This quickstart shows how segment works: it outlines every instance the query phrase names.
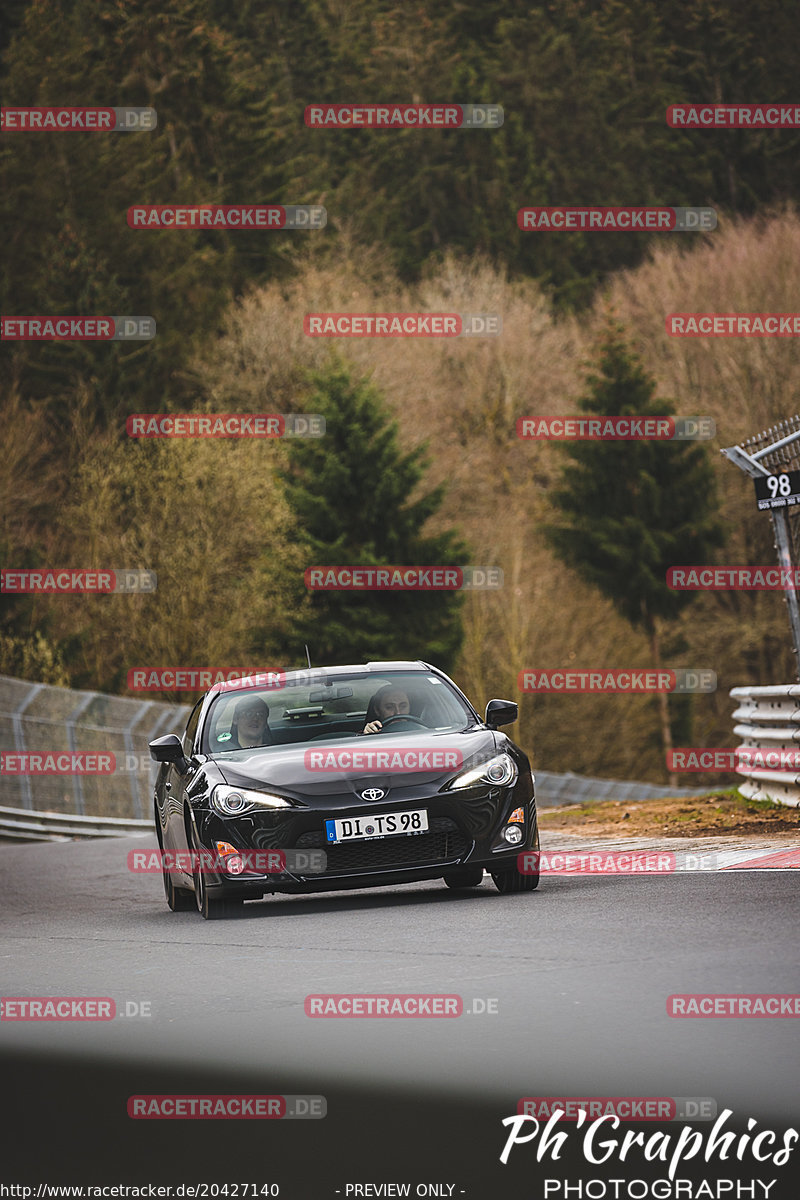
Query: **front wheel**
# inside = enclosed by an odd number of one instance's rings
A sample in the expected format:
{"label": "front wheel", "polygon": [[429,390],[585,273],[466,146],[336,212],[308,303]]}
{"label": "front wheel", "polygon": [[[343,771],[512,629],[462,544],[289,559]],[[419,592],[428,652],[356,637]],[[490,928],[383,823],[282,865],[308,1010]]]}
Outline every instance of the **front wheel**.
{"label": "front wheel", "polygon": [[193,828],[191,840],[194,851],[195,866],[193,870],[194,890],[194,900],[198,911],[205,920],[222,919],[238,915],[242,910],[243,900],[211,897],[206,884],[202,862],[202,857],[196,835]]}
{"label": "front wheel", "polygon": [[492,872],[492,878],[497,889],[503,895],[517,894],[531,892],[537,889],[539,882],[539,873],[522,874],[515,868]]}

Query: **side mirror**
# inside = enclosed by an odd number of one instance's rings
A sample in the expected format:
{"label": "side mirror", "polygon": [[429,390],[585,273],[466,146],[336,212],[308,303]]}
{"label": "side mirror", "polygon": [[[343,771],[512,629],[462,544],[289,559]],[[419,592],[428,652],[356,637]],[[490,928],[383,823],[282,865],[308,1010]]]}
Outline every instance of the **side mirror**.
{"label": "side mirror", "polygon": [[518,719],[518,707],[517,703],[499,699],[493,699],[488,702],[486,709],[485,723],[492,728],[496,728],[513,723]]}
{"label": "side mirror", "polygon": [[175,734],[169,734],[158,738],[148,744],[151,757],[154,761],[161,763],[174,763],[181,773],[184,773],[189,764],[184,754],[182,742],[179,736]]}

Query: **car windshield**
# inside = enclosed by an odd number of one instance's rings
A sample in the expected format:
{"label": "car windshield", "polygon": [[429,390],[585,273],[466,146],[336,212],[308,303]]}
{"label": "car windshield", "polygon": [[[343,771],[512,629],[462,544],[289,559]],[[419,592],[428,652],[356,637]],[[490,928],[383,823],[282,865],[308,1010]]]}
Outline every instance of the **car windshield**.
{"label": "car windshield", "polygon": [[437,675],[422,671],[400,671],[372,672],[356,671],[325,676],[322,672],[288,674],[285,685],[279,688],[239,687],[220,693],[213,701],[203,727],[203,753],[217,755],[237,755],[257,747],[265,749],[362,736],[367,723],[381,721],[380,738],[429,732],[453,733],[473,725],[476,718],[453,687]]}

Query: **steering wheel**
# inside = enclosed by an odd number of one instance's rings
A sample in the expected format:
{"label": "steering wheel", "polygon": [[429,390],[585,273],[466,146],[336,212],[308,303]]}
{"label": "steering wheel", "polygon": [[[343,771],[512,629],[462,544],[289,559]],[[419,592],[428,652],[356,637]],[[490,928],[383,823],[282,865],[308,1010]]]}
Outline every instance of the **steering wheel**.
{"label": "steering wheel", "polygon": [[387,718],[387,719],[381,722],[381,729],[376,732],[382,732],[391,724],[397,722],[412,722],[425,728],[429,728],[425,722],[416,716],[409,714],[398,714]]}

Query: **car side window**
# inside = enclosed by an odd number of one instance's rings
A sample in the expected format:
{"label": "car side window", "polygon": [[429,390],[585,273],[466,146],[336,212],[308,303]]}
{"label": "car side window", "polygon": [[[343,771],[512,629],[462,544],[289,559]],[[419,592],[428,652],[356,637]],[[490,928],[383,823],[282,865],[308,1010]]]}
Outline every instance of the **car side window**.
{"label": "car side window", "polygon": [[189,718],[183,738],[183,746],[184,752],[187,756],[191,755],[196,733],[201,709],[203,701],[199,700]]}

